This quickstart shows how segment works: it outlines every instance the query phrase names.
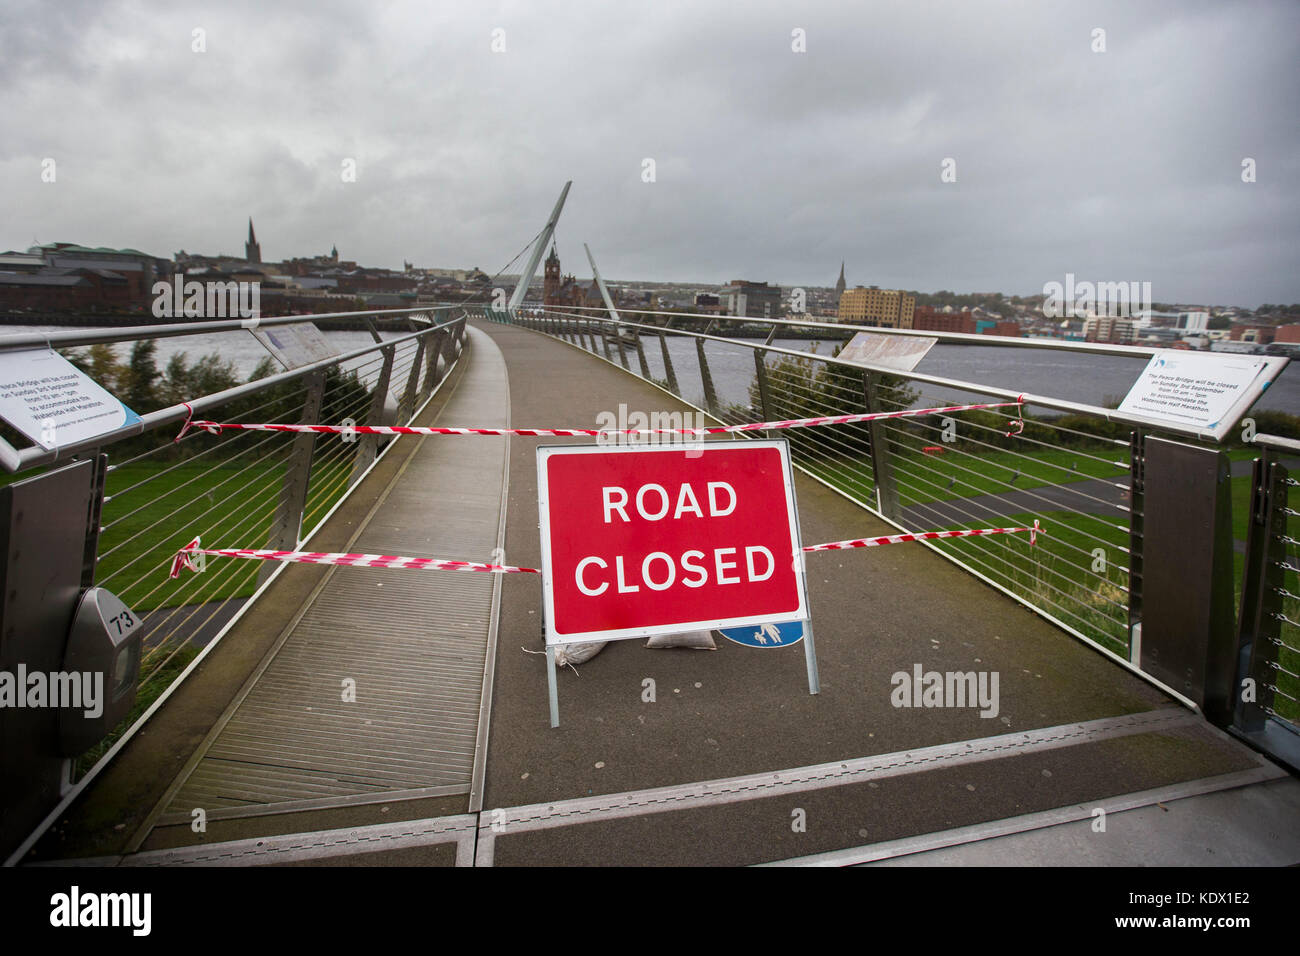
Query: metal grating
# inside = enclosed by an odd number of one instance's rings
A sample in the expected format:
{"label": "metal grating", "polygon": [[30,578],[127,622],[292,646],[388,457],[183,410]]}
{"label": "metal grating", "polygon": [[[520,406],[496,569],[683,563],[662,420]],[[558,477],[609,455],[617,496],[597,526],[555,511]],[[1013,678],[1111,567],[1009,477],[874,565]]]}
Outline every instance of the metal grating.
{"label": "metal grating", "polygon": [[[359,795],[435,789],[445,794],[470,792],[490,624],[493,575],[475,573],[411,571],[336,567],[266,668],[213,739],[164,812],[169,817],[200,807],[210,810],[336,799],[354,802]],[[497,541],[507,449],[505,437],[431,438],[425,441],[353,545],[355,551],[489,561]],[[469,367],[441,418],[455,424],[507,425],[506,365],[488,336],[470,329]],[[343,681],[355,680],[356,702],[343,702]]]}

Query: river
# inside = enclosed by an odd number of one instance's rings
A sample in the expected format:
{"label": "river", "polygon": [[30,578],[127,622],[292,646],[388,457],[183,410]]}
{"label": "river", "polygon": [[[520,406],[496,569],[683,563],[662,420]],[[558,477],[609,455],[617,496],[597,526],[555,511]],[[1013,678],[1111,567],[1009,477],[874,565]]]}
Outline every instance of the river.
{"label": "river", "polygon": [[[921,362],[916,372],[1099,406],[1123,398],[1146,364],[1146,359],[1015,347],[938,344]],[[268,352],[247,330],[158,339],[157,364],[162,371],[172,356],[183,351],[190,361],[214,352],[233,363],[240,376],[248,376]],[[707,347],[708,361],[719,399],[726,404],[749,404],[748,390],[755,374],[751,350],[741,345],[710,343]],[[668,346],[676,374],[688,400],[703,405],[703,392],[693,338],[668,337]],[[1300,414],[1300,363],[1292,362],[1265,393],[1255,407]],[[373,343],[368,331],[337,331],[323,333],[340,353]],[[970,400],[971,393],[925,385],[917,404]],[[793,350],[829,355],[837,343],[778,338],[773,344]],[[665,378],[659,340],[655,337],[645,339],[645,352],[653,375]],[[5,334],[47,330],[42,327],[7,327]],[[129,355],[129,343],[114,346],[123,361]],[[370,361],[365,379],[372,381],[376,363]],[[523,424],[570,424],[530,421]],[[404,333],[384,333],[385,339]],[[48,331],[69,331],[65,326]],[[629,356],[635,370],[636,356]]]}

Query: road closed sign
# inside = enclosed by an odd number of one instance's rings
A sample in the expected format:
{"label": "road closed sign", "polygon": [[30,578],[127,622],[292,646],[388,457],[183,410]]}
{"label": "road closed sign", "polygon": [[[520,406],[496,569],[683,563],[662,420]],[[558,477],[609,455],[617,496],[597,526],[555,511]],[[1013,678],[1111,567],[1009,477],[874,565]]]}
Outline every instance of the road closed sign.
{"label": "road closed sign", "polygon": [[787,442],[783,441],[711,442],[692,446],[692,457],[680,446],[562,446],[538,448],[539,498],[544,604],[548,645],[808,619],[809,614]]}

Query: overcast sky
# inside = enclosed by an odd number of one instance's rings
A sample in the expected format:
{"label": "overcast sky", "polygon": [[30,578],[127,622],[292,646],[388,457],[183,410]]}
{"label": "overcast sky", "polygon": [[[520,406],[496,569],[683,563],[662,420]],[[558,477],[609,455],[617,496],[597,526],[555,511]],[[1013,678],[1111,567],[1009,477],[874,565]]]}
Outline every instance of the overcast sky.
{"label": "overcast sky", "polygon": [[[565,180],[574,180],[557,234],[564,269],[586,277],[585,240],[607,278],[718,283],[740,277],[789,285],[832,285],[844,259],[850,285],[1034,294],[1049,280],[1150,281],[1156,302],[1248,305],[1300,301],[1300,2],[954,2],[950,3],[582,2],[432,3],[6,1],[0,8],[0,249],[25,249],[36,240],[138,248],[168,258],[176,251],[239,254],[251,214],[267,261],[328,252],[369,265],[501,268],[541,228]],[[956,182],[941,182],[944,160],[955,160]],[[1254,159],[1256,182],[1242,182],[1244,159]],[[43,160],[54,159],[55,182],[42,182]],[[356,182],[343,182],[344,160],[355,159]]]}

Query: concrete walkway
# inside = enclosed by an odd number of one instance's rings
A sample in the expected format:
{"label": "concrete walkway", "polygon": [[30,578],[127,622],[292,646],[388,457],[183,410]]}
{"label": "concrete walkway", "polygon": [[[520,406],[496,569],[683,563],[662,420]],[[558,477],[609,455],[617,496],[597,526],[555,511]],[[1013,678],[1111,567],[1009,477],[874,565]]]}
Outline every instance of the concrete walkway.
{"label": "concrete walkway", "polygon": [[[506,582],[501,611],[501,633],[479,861],[499,864],[580,863],[752,864],[940,830],[1241,771],[1270,773],[1255,756],[1175,707],[1161,692],[919,545],[809,555],[809,580],[822,682],[821,695],[808,695],[801,648],[753,650],[721,641],[717,651],[646,650],[638,640],[613,643],[589,663],[559,674],[561,727],[548,727],[544,659],[523,651],[542,649],[538,581],[520,576]],[[516,426],[592,426],[601,411],[685,411],[682,402],[604,361],[529,329],[484,325],[506,357]],[[996,671],[1001,677],[998,715],[984,718],[971,708],[898,709],[891,705],[892,675],[920,665],[927,671]],[[887,533],[893,529],[819,483],[800,476],[796,490],[805,543]],[[506,546],[510,563],[538,566],[535,439],[520,439],[512,447]],[[790,795],[790,767],[814,785]],[[657,690],[653,704],[642,696],[648,678]],[[806,829],[791,829],[794,811],[802,811]],[[1155,723],[1123,723],[1126,715],[1145,715]],[[937,748],[918,764],[909,756],[925,748]]]}

